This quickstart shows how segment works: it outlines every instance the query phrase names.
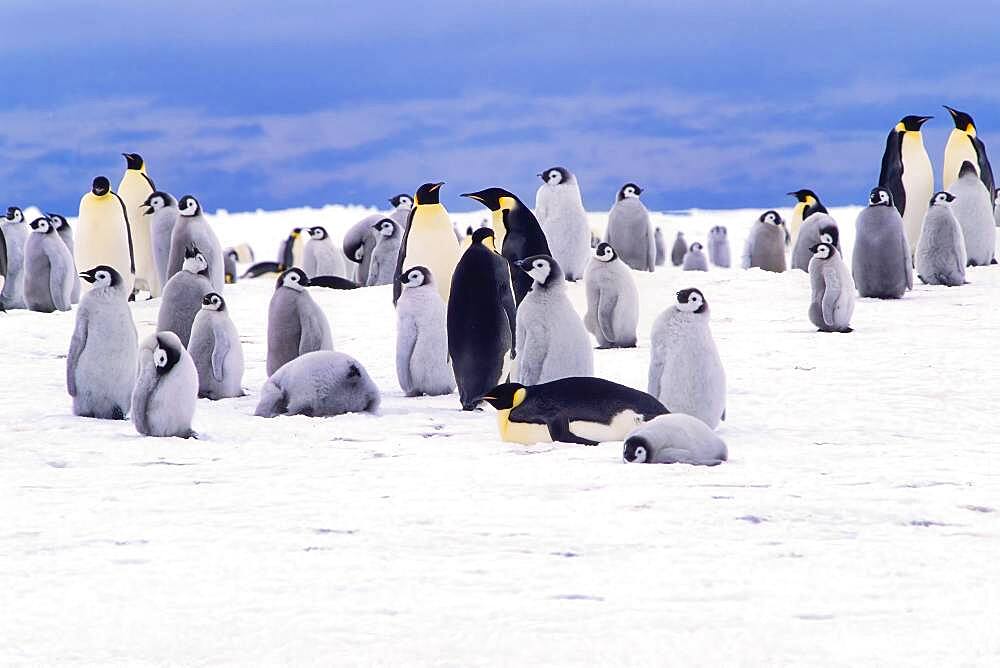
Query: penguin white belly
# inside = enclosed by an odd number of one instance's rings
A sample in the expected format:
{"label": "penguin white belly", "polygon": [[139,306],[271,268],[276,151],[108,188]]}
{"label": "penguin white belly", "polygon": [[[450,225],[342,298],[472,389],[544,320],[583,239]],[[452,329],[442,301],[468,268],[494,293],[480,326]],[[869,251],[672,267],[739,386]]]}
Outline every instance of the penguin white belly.
{"label": "penguin white belly", "polygon": [[794,208],[788,224],[791,240],[791,244],[794,248],[798,238],[799,231],[803,223],[803,214],[805,207],[804,203],[798,202]]}
{"label": "penguin white belly", "polygon": [[497,250],[502,250],[504,241],[506,234],[506,228],[503,222],[502,210],[492,212],[492,228],[494,231],[494,245]]}
{"label": "penguin white belly", "polygon": [[153,190],[146,178],[140,173],[134,170],[127,170],[118,188],[118,193],[125,205],[131,228],[136,271],[135,280],[137,284],[148,289],[153,297],[159,297],[162,287],[156,267],[153,251],[151,223],[153,219],[141,211],[142,205]]}
{"label": "penguin white belly", "polygon": [[430,270],[442,299],[447,303],[450,293],[452,275],[459,259],[459,245],[446,210],[440,205],[424,205],[419,208],[412,220],[405,253],[404,270],[416,266],[425,266]]}
{"label": "penguin white belly", "polygon": [[613,417],[609,424],[585,421],[569,421],[569,431],[582,438],[598,442],[623,441],[630,432],[643,423],[643,417],[630,409],[626,409]]}
{"label": "penguin white belly", "polygon": [[901,153],[904,167],[902,182],[906,198],[905,210],[903,215],[904,227],[911,252],[914,252],[921,230],[923,219],[926,214],[933,191],[933,173],[931,163],[918,133],[906,133],[903,138]]}
{"label": "penguin white belly", "polygon": [[497,418],[500,435],[502,441],[531,445],[543,442],[552,442],[547,425],[543,424],[523,422],[514,422],[509,419],[510,408],[498,411]]}
{"label": "penguin white belly", "polygon": [[[120,201],[113,195],[98,197],[89,193],[81,200],[80,213],[75,232],[75,256],[76,266],[79,271],[85,271],[102,264],[108,265],[116,269],[123,278],[127,291],[131,293],[134,280],[132,271],[127,229]],[[82,291],[87,292],[93,287],[90,283],[84,282]]]}
{"label": "penguin white belly", "polygon": [[978,157],[970,139],[965,133],[957,129],[953,129],[950,134],[946,145],[942,178],[942,187],[947,191],[958,177],[960,169],[964,161],[969,161],[976,167],[977,175],[979,171]]}

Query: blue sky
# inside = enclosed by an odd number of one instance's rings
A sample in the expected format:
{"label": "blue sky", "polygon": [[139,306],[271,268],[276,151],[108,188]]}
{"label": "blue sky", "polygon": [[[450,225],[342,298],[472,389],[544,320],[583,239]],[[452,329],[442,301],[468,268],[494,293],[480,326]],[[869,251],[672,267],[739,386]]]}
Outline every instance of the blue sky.
{"label": "blue sky", "polygon": [[72,213],[94,174],[119,178],[125,150],[143,153],[156,184],[176,194],[195,193],[207,209],[252,210],[339,202],[377,205],[426,181],[446,180],[445,203],[455,210],[476,208],[457,194],[494,185],[508,187],[532,204],[541,169],[560,164],[577,173],[588,209],[607,209],[621,183],[632,180],[647,188],[643,198],[652,209],[760,207],[788,204],[785,191],[813,187],[828,204],[862,203],[877,177],[886,132],[903,114],[934,114],[924,136],[937,172],[950,123],[941,103],[973,113],[988,148],[1000,122],[1000,54],[993,17],[919,0],[902,5],[888,2],[770,2],[655,2],[589,3],[564,0],[491,2],[343,3],[300,0],[257,2],[5,0],[0,14],[6,37],[0,41],[0,152],[0,205],[34,204]]}

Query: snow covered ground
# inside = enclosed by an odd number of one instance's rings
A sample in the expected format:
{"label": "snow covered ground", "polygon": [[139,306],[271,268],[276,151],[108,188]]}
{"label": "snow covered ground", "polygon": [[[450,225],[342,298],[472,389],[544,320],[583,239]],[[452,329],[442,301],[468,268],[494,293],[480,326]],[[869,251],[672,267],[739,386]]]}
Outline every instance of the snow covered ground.
{"label": "snow covered ground", "polygon": [[[713,269],[705,275],[669,268],[637,276],[643,300],[638,350],[596,351],[597,374],[645,390],[649,327],[679,288],[698,286],[706,294],[729,385],[728,420],[720,428],[732,461],[715,468],[624,465],[621,444],[517,446],[498,441],[493,412],[461,413],[456,397],[404,399],[394,376],[394,317],[389,288],[312,292],[330,318],[336,347],[359,358],[385,393],[382,416],[259,419],[251,416],[265,375],[265,320],[273,281],[259,278],[226,288],[226,297],[246,348],[248,397],[214,403],[200,400],[194,423],[200,440],[139,438],[130,424],[74,418],[64,386],[64,365],[75,314],[12,312],[0,317],[0,664],[143,664],[618,665],[996,665],[1000,658],[1000,537],[996,343],[1000,338],[1000,267],[972,269],[965,288],[919,287],[900,301],[859,300],[850,335],[817,334],[806,317],[810,289],[806,274]],[[212,219],[225,244],[250,240],[260,259],[270,259],[290,226],[323,223],[337,237],[366,210],[330,207],[269,213],[217,215]],[[756,210],[657,215],[669,245],[677,229],[698,241],[713,224],[728,224],[735,260]],[[133,306],[141,337],[153,331],[156,302]],[[857,208],[834,210],[849,250]],[[463,228],[486,217],[479,212],[454,216]],[[584,311],[583,285],[574,285],[571,298]]]}

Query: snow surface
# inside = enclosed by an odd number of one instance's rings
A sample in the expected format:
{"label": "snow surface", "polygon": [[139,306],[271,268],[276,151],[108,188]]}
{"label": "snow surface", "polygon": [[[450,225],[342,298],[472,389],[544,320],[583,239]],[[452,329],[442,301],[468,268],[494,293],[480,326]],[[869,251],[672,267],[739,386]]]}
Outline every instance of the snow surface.
{"label": "snow surface", "polygon": [[[595,351],[597,374],[645,390],[651,323],[680,288],[701,287],[712,308],[712,325],[729,378],[728,420],[720,428],[732,461],[714,468],[622,464],[622,444],[521,446],[499,442],[493,412],[461,413],[457,397],[405,399],[394,374],[394,318],[389,287],[342,292],[312,289],[331,321],[336,348],[359,358],[385,393],[382,416],[255,418],[252,414],[265,374],[265,320],[274,281],[259,278],[227,287],[225,294],[245,346],[247,397],[214,403],[200,399],[194,425],[200,440],[141,438],[130,424],[74,418],[64,384],[65,359],[75,314],[14,312],[0,316],[0,471],[0,664],[172,664],[599,665],[996,665],[1000,655],[1000,469],[997,465],[996,363],[1000,267],[971,269],[965,288],[918,286],[901,301],[859,300],[850,335],[818,334],[808,321],[808,275],[731,269],[689,274],[670,267],[637,276],[642,297],[639,349]],[[368,211],[356,207],[212,216],[224,244],[250,241],[260,259],[271,259],[290,226],[325,223],[335,238]],[[736,264],[745,232],[760,211],[695,212],[655,216],[670,246],[677,228],[693,243],[714,224],[728,225]],[[141,337],[154,330],[156,301],[133,305]],[[857,208],[833,210],[849,249]],[[479,212],[454,216],[462,228],[486,218]],[[581,314],[586,300],[579,283],[570,292]]]}

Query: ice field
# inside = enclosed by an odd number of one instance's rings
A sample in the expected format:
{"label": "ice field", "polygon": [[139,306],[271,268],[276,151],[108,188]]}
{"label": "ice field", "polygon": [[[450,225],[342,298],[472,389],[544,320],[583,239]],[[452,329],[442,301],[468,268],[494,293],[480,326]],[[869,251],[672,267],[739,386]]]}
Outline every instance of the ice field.
{"label": "ice field", "polygon": [[[266,277],[227,286],[225,296],[245,347],[247,397],[213,403],[200,399],[194,422],[199,440],[142,438],[129,423],[74,418],[65,388],[65,359],[76,313],[0,313],[0,665],[84,664],[531,665],[1000,665],[1000,486],[997,351],[1000,334],[1000,266],[970,269],[968,285],[957,289],[919,285],[901,301],[858,300],[850,335],[816,333],[807,317],[809,286],[807,274],[714,269],[702,274],[669,267],[636,276],[642,294],[639,348],[594,351],[597,375],[645,390],[651,323],[681,288],[699,287],[710,303],[713,330],[728,376],[728,420],[718,430],[729,446],[730,462],[717,467],[625,465],[620,444],[523,446],[499,442],[493,409],[463,414],[456,397],[404,399],[394,369],[395,324],[390,286],[343,292],[311,288],[330,320],[336,349],[357,357],[384,392],[381,416],[253,418],[265,374],[266,312],[274,281]],[[271,259],[291,226],[324,224],[335,238],[369,211],[339,207],[210,216],[224,246],[248,240],[260,259]],[[678,229],[703,242],[711,225],[727,224],[735,266],[756,210],[658,214],[668,250]],[[858,207],[833,209],[848,256]],[[140,339],[153,331],[157,302],[133,305]],[[484,211],[453,215],[462,229],[487,217]],[[581,282],[570,288],[578,312],[586,310]]]}

